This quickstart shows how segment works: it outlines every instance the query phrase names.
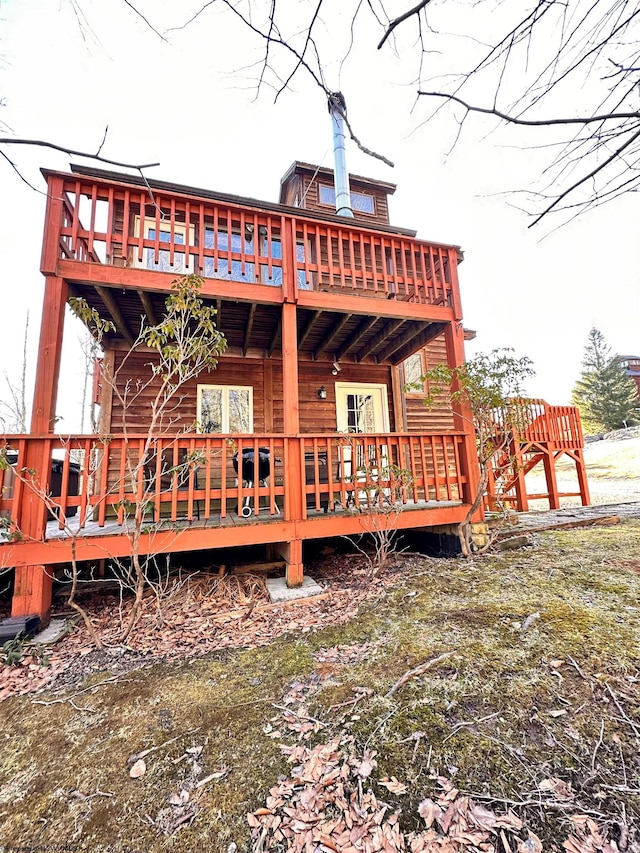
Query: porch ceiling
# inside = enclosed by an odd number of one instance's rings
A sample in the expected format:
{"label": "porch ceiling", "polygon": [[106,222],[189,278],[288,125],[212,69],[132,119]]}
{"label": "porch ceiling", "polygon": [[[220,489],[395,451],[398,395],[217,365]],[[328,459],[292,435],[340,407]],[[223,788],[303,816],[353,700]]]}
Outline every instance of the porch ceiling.
{"label": "porch ceiling", "polygon": [[[389,363],[398,364],[442,331],[445,324],[420,320],[397,319],[308,309],[298,307],[298,349],[304,357],[316,360]],[[231,353],[277,358],[281,351],[281,306],[220,299],[214,303],[218,313],[218,326],[225,336]],[[148,325],[157,323],[163,314],[165,294],[75,283],[70,289],[70,295],[82,298],[103,317],[113,321],[117,330],[108,336],[109,342],[131,345],[139,332],[142,320]]]}

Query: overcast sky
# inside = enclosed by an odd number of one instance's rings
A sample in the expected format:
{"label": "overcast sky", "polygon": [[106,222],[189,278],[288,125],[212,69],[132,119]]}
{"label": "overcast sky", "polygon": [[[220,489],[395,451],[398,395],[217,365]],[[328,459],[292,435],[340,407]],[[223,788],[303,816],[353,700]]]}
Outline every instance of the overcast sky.
{"label": "overcast sky", "polygon": [[[637,197],[630,195],[556,231],[550,225],[528,230],[528,218],[515,207],[520,198],[506,192],[530,187],[544,160],[536,138],[496,130],[493,120],[471,122],[450,154],[455,128],[445,116],[419,127],[425,110],[414,103],[413,68],[408,51],[375,51],[375,32],[368,45],[352,50],[342,69],[339,60],[347,50],[336,34],[349,32],[337,14],[325,27],[326,45],[336,48],[325,65],[328,85],[345,93],[350,120],[362,142],[396,162],[392,169],[349,146],[347,158],[350,171],[398,184],[391,202],[392,223],[416,229],[420,238],[460,245],[466,254],[460,272],[465,325],[479,334],[467,352],[508,346],[533,360],[537,373],[526,390],[553,403],[568,403],[590,327],[597,326],[615,352],[640,355],[640,232]],[[324,97],[312,81],[300,76],[275,104],[268,88],[255,100],[256,59],[240,28],[216,10],[204,14],[186,30],[173,32],[165,44],[120,0],[0,0],[0,117],[10,135],[43,138],[80,150],[96,150],[108,125],[104,156],[131,162],[161,162],[150,174],[156,178],[275,201],[280,178],[295,159],[331,166],[331,130]],[[0,367],[18,379],[24,318],[30,311],[30,369],[34,371],[43,287],[39,264],[45,198],[27,186],[4,162],[0,162],[0,252],[5,310],[0,339]],[[40,166],[67,170],[70,158],[44,149],[6,149],[26,178],[42,191]],[[78,428],[72,389],[80,384],[77,352],[69,347],[65,354],[61,428],[67,432]],[[185,20],[196,3],[141,0],[139,5],[162,30]],[[80,333],[67,324],[68,336],[74,342]]]}

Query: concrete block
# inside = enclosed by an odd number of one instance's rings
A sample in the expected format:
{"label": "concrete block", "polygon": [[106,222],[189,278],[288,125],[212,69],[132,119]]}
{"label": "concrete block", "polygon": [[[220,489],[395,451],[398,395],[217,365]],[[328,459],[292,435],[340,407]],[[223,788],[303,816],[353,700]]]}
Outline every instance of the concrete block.
{"label": "concrete block", "polygon": [[324,592],[323,588],[308,576],[304,576],[302,585],[291,589],[287,586],[285,577],[267,579],[266,584],[272,602],[283,602],[301,599],[320,594]]}

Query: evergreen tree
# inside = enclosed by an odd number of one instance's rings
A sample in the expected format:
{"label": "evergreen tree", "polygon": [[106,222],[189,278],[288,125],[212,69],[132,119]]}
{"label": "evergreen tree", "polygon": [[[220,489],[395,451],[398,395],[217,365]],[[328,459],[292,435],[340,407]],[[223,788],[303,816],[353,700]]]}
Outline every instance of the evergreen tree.
{"label": "evergreen tree", "polygon": [[572,392],[572,402],[578,407],[586,433],[614,430],[640,422],[640,407],[635,384],[625,373],[616,356],[612,354],[601,332],[594,327],[590,330],[582,364],[584,369]]}

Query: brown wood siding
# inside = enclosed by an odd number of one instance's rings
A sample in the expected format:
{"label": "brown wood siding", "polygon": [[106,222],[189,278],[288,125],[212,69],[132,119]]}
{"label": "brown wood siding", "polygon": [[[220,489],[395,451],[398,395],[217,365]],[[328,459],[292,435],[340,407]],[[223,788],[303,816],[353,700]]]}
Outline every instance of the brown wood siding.
{"label": "brown wood siding", "polygon": [[[405,394],[407,426],[408,432],[442,432],[454,429],[453,417],[450,406],[445,398],[442,402],[429,407],[425,406],[425,395],[415,394]],[[447,362],[445,338],[443,334],[433,339],[423,350],[423,360],[426,370]]]}
{"label": "brown wood siding", "polygon": [[[205,372],[185,385],[181,391],[182,402],[177,413],[177,420],[171,429],[180,430],[187,430],[195,424],[197,413],[197,388],[200,384],[253,386],[253,406],[254,432],[265,432],[265,414],[263,385],[264,381],[262,360],[256,359],[246,359],[229,357],[219,359],[217,370]],[[146,432],[151,412],[151,403],[157,383],[152,383],[129,408],[126,419],[129,432]],[[120,367],[118,386],[122,388],[126,382],[130,380],[132,386],[139,379],[145,380],[150,374],[149,366],[152,356],[149,352],[141,351],[129,355],[124,367]],[[109,431],[115,433],[122,432],[123,416],[122,404],[114,394]],[[123,352],[115,352],[116,367],[121,366]]]}
{"label": "brown wood siding", "polygon": [[[332,375],[331,364],[324,362],[303,362],[299,364],[300,406],[300,433],[331,433],[337,430],[335,382],[367,382],[386,385],[388,402],[390,426],[391,431],[396,430],[393,406],[393,399],[390,367],[388,365],[354,364],[344,364],[340,373],[336,376]],[[327,397],[324,401],[318,398],[318,390],[322,386],[326,387]]]}
{"label": "brown wood siding", "polygon": [[[284,412],[282,362],[278,359],[266,360],[225,356],[219,360],[217,369],[192,380],[180,391],[183,401],[179,408],[178,419],[174,426],[176,430],[187,430],[195,424],[197,413],[197,388],[199,384],[252,386],[253,393],[254,432],[283,434]],[[391,431],[396,430],[393,406],[391,368],[387,365],[343,365],[339,376],[333,376],[329,362],[302,361],[299,366],[300,433],[331,433],[336,431],[335,382],[368,382],[387,385]],[[148,429],[154,387],[150,386],[130,407],[127,416],[127,431],[144,433]],[[118,377],[118,383],[121,388],[127,380],[133,385],[138,379],[149,377],[150,352],[136,352],[129,356]],[[124,425],[122,405],[114,394],[110,420],[104,423],[105,432],[120,433]],[[324,385],[328,396],[324,401],[318,398],[318,389]],[[123,352],[117,351],[114,356],[116,366],[121,365]]]}
{"label": "brown wood siding", "polygon": [[[389,225],[388,194],[382,190],[377,191],[370,186],[361,186],[356,182],[351,181],[351,190],[373,196],[375,201],[375,214],[371,215],[354,210],[354,218],[359,221]],[[300,195],[300,207],[309,210],[315,210],[330,214],[334,209],[328,205],[319,203],[319,184],[332,185],[328,179],[324,178],[320,179],[311,175],[301,175],[299,179],[301,183],[299,187]],[[291,178],[287,185],[285,198],[292,198],[286,203],[292,203],[299,185]],[[290,192],[290,185],[294,185],[294,191]]]}

